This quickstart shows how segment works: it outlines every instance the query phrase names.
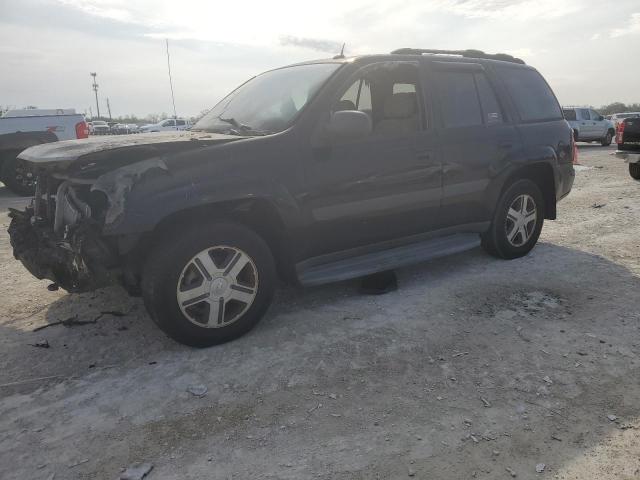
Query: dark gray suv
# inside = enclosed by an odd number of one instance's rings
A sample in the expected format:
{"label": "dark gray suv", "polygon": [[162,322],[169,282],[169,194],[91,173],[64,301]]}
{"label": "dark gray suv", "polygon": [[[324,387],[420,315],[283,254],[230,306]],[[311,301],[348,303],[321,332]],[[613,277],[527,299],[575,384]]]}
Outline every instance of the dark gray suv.
{"label": "dark gray suv", "polygon": [[20,155],[37,174],[37,191],[32,205],[24,211],[12,210],[9,230],[15,256],[38,278],[48,278],[70,292],[86,291],[117,282],[134,295],[142,295],[151,317],[169,336],[188,345],[207,346],[237,338],[255,325],[269,305],[279,279],[308,286],[353,278],[465,250],[481,244],[491,255],[510,260],[527,254],[536,244],[545,219],[556,219],[556,203],[569,193],[573,183],[575,146],[572,132],[551,89],[536,70],[507,55],[490,55],[475,51],[447,52],[404,48],[390,54],[313,61],[272,70],[248,80],[217,104],[191,131],[96,138],[31,147]]}

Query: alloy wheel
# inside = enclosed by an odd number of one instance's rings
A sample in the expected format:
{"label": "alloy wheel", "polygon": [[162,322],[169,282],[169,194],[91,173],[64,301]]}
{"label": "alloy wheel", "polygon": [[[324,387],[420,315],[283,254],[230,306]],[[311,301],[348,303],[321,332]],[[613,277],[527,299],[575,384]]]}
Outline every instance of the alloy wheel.
{"label": "alloy wheel", "polygon": [[521,247],[527,243],[535,231],[537,220],[537,211],[535,201],[531,195],[523,194],[516,197],[510,205],[505,223],[505,230],[507,239],[512,246],[517,247]]}
{"label": "alloy wheel", "polygon": [[189,321],[200,327],[209,328],[219,328],[228,326],[238,320],[249,308],[255,300],[258,289],[258,273],[255,263],[248,254],[237,248],[228,246],[215,246],[204,250],[197,254],[186,264],[179,278],[176,293],[179,308]]}

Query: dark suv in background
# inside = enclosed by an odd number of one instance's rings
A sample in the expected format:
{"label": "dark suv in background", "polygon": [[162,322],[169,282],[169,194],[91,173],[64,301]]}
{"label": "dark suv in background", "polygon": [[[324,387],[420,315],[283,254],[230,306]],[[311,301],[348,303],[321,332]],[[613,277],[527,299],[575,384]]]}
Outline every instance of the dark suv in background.
{"label": "dark suv in background", "polygon": [[491,255],[510,260],[527,254],[536,244],[545,219],[556,219],[556,203],[569,193],[573,183],[575,146],[572,132],[551,89],[539,73],[516,58],[473,51],[447,52],[404,48],[390,54],[314,61],[273,70],[250,79],[218,103],[191,131],[98,138],[32,147],[19,155],[37,171],[37,192],[32,205],[24,211],[11,210],[10,234],[15,256],[38,278],[49,278],[70,292],[88,291],[116,281],[134,295],[141,294],[152,319],[172,338],[189,345],[207,346],[237,338],[256,324],[270,304],[278,278],[307,286],[353,278],[465,250],[481,244]]}

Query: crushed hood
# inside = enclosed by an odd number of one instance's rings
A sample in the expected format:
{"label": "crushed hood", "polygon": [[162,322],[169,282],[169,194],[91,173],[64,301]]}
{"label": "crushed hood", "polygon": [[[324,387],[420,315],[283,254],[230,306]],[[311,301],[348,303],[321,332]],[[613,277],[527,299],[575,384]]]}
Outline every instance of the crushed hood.
{"label": "crushed hood", "polygon": [[179,131],[175,132],[147,133],[116,136],[101,136],[84,139],[63,141],[43,144],[31,147],[23,151],[18,157],[33,164],[37,168],[50,168],[63,169],[82,157],[89,157],[97,159],[107,160],[112,153],[123,150],[132,152],[151,151],[158,153],[193,148],[199,146],[236,141],[247,137],[241,137],[216,133],[188,131]]}

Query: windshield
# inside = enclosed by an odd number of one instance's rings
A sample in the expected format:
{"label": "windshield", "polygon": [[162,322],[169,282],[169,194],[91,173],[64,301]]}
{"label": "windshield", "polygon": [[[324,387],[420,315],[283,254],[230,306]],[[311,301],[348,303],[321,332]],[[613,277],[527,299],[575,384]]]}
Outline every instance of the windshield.
{"label": "windshield", "polygon": [[341,67],[340,63],[318,63],[284,68],[264,73],[253,78],[235,90],[221,101],[195,125],[194,130],[230,133],[238,135],[256,135],[280,132],[289,127],[297,115],[334,71]]}

